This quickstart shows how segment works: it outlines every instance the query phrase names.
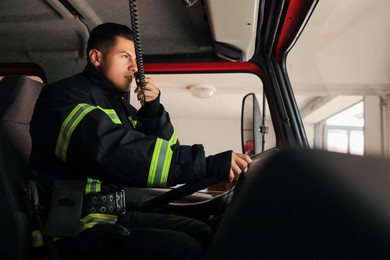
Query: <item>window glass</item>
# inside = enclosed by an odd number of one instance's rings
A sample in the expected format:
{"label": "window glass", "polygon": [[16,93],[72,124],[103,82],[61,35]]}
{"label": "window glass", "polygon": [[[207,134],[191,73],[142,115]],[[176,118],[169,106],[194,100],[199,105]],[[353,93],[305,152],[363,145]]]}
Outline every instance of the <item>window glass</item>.
{"label": "window glass", "polygon": [[354,130],[350,131],[349,141],[350,145],[350,153],[352,154],[363,155],[364,151],[364,132],[361,130]]}
{"label": "window glass", "polygon": [[346,153],[348,152],[348,141],[349,143],[348,137],[348,133],[346,130],[338,129],[329,129],[327,132],[327,149],[328,151],[332,151]]}
{"label": "window glass", "polygon": [[[230,150],[237,152],[242,152],[241,135],[241,114],[243,98],[249,93],[254,93],[258,101],[260,109],[260,125],[263,125],[268,129],[263,141],[265,149],[275,148],[276,140],[267,101],[263,97],[263,86],[261,78],[253,73],[237,72],[220,73],[191,73],[169,74],[148,74],[152,79],[161,92],[160,100],[169,114],[178,136],[180,143],[184,145],[203,144],[205,148],[206,155],[212,155],[223,151]],[[215,88],[213,95],[207,98],[201,98],[193,96],[190,90],[195,85],[207,85]],[[136,95],[131,92],[130,103],[139,109],[139,103],[136,99]],[[175,102],[166,102],[168,101],[175,100]],[[183,89],[183,85],[188,86]],[[131,88],[134,90],[135,86]]]}

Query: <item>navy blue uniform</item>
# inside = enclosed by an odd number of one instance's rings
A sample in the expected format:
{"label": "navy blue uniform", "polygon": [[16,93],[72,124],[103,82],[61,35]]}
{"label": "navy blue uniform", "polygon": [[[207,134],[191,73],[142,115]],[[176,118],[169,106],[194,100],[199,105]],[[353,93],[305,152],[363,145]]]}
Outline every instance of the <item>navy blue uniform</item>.
{"label": "navy blue uniform", "polygon": [[[231,161],[231,150],[205,158],[204,147],[198,144],[190,146],[181,146],[168,114],[160,103],[159,98],[147,103],[138,111],[126,101],[126,94],[113,87],[99,71],[88,65],[81,74],[44,86],[34,110],[30,128],[32,140],[31,167],[44,195],[41,200],[44,207],[48,207],[52,185],[55,180],[86,180],[85,194],[111,194],[124,186],[139,187],[167,187],[183,183],[190,183],[211,175],[218,175],[223,179],[229,174]],[[116,223],[117,218],[116,214],[97,212],[83,215],[81,221],[82,236],[98,223]],[[128,221],[121,220],[121,224],[129,228],[145,228],[145,222],[141,226],[135,225],[138,213],[128,213]],[[176,225],[166,225],[168,230]],[[164,217],[157,216],[163,222]],[[61,243],[66,243],[67,239],[63,239]],[[163,227],[157,226],[158,231]]]}

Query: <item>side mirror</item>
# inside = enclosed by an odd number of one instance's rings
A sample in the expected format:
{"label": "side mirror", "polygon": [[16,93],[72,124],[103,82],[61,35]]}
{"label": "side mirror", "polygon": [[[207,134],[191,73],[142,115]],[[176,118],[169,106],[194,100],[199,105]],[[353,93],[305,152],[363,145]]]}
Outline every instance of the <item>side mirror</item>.
{"label": "side mirror", "polygon": [[262,140],[261,142],[262,135],[260,132],[261,119],[260,118],[261,112],[259,104],[257,99],[254,93],[249,93],[244,97],[242,102],[241,121],[241,131],[242,149],[243,153],[252,156],[262,151]]}

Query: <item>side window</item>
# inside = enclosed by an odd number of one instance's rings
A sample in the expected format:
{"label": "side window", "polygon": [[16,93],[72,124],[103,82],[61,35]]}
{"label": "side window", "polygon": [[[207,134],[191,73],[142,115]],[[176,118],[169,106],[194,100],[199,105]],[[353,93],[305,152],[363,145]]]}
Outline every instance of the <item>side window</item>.
{"label": "side window", "polygon": [[[263,98],[263,86],[261,78],[253,73],[235,72],[223,73],[220,72],[216,73],[192,73],[148,74],[152,79],[161,92],[160,101],[168,112],[177,134],[181,145],[204,144],[206,155],[211,155],[228,150],[232,150],[236,152],[243,152],[241,133],[241,115],[243,98],[249,93],[254,93],[258,101],[260,110],[259,115],[260,122],[258,124],[262,128],[255,131],[264,131],[261,143],[265,150],[275,147],[275,136],[271,118],[266,99]],[[130,102],[139,109],[139,103],[136,99],[136,95],[131,93]]]}
{"label": "side window", "polygon": [[315,125],[314,147],[325,150],[351,154],[364,155],[364,127],[365,123],[364,116],[364,101],[361,101],[348,108],[316,124]]}

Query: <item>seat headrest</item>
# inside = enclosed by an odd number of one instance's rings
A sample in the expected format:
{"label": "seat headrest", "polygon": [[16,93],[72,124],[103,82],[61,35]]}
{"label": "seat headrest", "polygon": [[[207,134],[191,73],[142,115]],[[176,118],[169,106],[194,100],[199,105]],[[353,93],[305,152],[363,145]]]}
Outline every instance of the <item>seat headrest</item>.
{"label": "seat headrest", "polygon": [[12,121],[20,123],[24,123],[28,124],[30,122],[35,103],[44,84],[40,82],[34,80],[24,75],[6,75],[0,82],[0,119],[3,121]]}

